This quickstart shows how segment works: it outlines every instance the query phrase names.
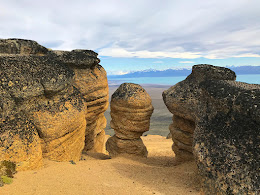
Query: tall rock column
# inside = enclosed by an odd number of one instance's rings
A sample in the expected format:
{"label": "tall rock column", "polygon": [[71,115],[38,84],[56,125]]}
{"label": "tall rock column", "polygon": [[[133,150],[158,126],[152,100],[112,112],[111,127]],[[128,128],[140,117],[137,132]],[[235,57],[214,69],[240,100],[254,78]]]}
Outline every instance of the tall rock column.
{"label": "tall rock column", "polygon": [[103,152],[104,148],[105,132],[104,130],[106,126],[106,119],[104,113],[108,107],[109,101],[108,102],[109,96],[107,77],[105,69],[99,64],[100,61],[97,57],[98,54],[90,50],[72,50],[71,52],[61,51],[54,51],[60,60],[71,68],[72,68],[74,72],[73,85],[80,91],[83,96],[87,108],[86,117],[87,124],[86,126],[84,151]]}
{"label": "tall rock column", "polygon": [[124,83],[113,93],[111,101],[111,127],[114,129],[115,133],[114,137],[109,138],[106,144],[106,148],[110,155],[111,156],[115,156],[121,154],[127,154],[141,156],[147,156],[148,152],[140,137],[144,132],[149,130],[150,124],[150,118],[153,112],[153,108],[151,99],[149,95],[140,85],[129,83]]}

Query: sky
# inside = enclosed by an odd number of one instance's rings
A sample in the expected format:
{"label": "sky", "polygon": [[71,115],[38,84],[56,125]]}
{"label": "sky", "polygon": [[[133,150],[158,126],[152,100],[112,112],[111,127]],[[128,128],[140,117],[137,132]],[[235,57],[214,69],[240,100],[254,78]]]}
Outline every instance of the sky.
{"label": "sky", "polygon": [[115,74],[124,74],[129,72],[150,69],[164,70],[170,68],[176,69],[189,68],[193,65],[204,63],[222,66],[260,65],[260,0],[130,0],[58,0],[0,0],[0,38],[21,38],[34,40],[48,48],[61,50],[84,49],[90,49],[99,53],[101,64],[107,71],[108,75]]}

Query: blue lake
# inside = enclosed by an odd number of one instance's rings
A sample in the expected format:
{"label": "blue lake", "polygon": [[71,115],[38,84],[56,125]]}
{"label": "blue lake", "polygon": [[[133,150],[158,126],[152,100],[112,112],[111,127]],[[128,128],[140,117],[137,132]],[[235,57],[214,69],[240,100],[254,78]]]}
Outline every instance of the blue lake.
{"label": "blue lake", "polygon": [[[128,78],[118,78],[108,79],[109,85],[119,85],[122,83],[127,82],[141,84],[149,84],[168,85],[173,85],[185,79],[187,77],[185,76],[181,76],[177,77],[146,77]],[[260,84],[260,74],[248,74],[246,75],[237,75],[237,81],[249,83],[254,84]]]}

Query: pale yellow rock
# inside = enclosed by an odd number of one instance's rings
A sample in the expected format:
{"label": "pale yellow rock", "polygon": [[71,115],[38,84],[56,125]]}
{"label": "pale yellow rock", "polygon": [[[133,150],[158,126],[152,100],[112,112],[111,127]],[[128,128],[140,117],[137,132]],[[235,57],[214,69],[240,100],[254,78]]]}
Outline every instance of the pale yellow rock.
{"label": "pale yellow rock", "polygon": [[195,122],[192,121],[177,115],[173,115],[173,119],[172,117],[173,122],[169,127],[172,136],[173,144],[172,148],[176,156],[176,161],[180,163],[186,161],[193,160],[192,146],[193,142],[193,133],[195,129]]}
{"label": "pale yellow rock", "polygon": [[109,138],[106,144],[106,148],[111,156],[115,156],[121,154],[126,154],[142,156],[147,156],[147,152],[146,148],[140,138],[143,133],[149,130],[150,124],[150,118],[154,109],[151,103],[151,99],[149,95],[140,85],[129,83],[124,83],[113,93],[111,101],[111,110],[110,114],[112,119],[110,123],[111,128],[114,128],[115,134],[113,137]]}
{"label": "pale yellow rock", "polygon": [[100,133],[95,136],[94,143],[94,147],[89,151],[96,153],[104,153],[105,151],[105,139],[106,135],[104,130],[103,129]]}
{"label": "pale yellow rock", "polygon": [[100,142],[104,139],[102,139],[97,135],[104,131],[106,124],[106,120],[103,113],[107,110],[109,104],[108,99],[109,99],[108,88],[108,84],[107,79],[106,72],[102,66],[98,65],[91,68],[84,69],[80,69],[74,68],[75,75],[74,78],[74,84],[80,91],[82,93],[87,105],[87,111],[86,118],[87,122],[85,140],[85,146],[84,151],[92,151],[101,152],[100,146],[105,144]]}
{"label": "pale yellow rock", "polygon": [[79,111],[68,102],[66,102],[66,110],[62,112],[55,113],[51,113],[47,111],[42,111],[42,110],[33,113],[33,117],[36,125],[43,141],[43,156],[49,159],[58,161],[79,160],[81,155],[81,152],[84,146],[84,139],[86,122],[85,117],[85,110]]}
{"label": "pale yellow rock", "polygon": [[[1,161],[4,160],[9,160],[16,163],[16,170],[18,171],[31,170],[39,168],[43,166],[42,158],[42,154],[40,142],[39,137],[38,139],[36,134],[35,137],[37,139],[28,145],[25,145],[21,139],[17,136],[13,137],[14,142],[11,148],[7,149],[9,150],[8,154],[7,152],[0,152],[0,157]],[[2,151],[2,148],[0,148],[0,151]],[[21,149],[16,149],[19,148]]]}
{"label": "pale yellow rock", "polygon": [[6,160],[16,163],[16,169],[19,171],[35,169],[42,167],[43,163],[42,158],[42,151],[39,137],[36,130],[35,126],[31,122],[27,120],[23,117],[17,117],[9,121],[7,121],[4,128],[10,130],[0,135],[0,161]]}

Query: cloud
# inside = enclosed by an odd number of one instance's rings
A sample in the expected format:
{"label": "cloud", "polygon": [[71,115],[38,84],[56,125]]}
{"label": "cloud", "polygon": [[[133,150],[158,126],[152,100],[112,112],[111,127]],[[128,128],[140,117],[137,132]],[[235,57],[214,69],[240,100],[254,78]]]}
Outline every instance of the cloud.
{"label": "cloud", "polygon": [[196,62],[190,61],[180,61],[179,63],[187,64],[192,63],[194,64]]}
{"label": "cloud", "polygon": [[6,38],[13,37],[31,39],[35,40],[44,45],[53,49],[58,49],[69,50],[77,48],[94,50],[105,56],[120,57],[153,58],[172,58],[193,59],[201,57],[212,59],[219,59],[244,56],[259,57],[260,51],[260,21],[259,23],[260,14],[259,10],[260,4],[260,0],[213,0],[209,1],[201,0],[197,0],[196,3],[190,3],[190,1],[166,0],[162,3],[156,0],[135,0],[129,1],[113,0],[109,1],[103,0],[98,0],[94,1],[88,0],[68,1],[58,0],[54,1],[50,0],[41,1],[29,0],[9,0],[7,1],[1,1],[0,23],[1,27],[0,34],[0,38]]}
{"label": "cloud", "polygon": [[259,54],[245,53],[243,54],[241,54],[233,57],[241,58],[239,57],[260,57],[260,55]]}
{"label": "cloud", "polygon": [[158,64],[162,64],[164,62],[162,61],[155,61],[152,63]]}
{"label": "cloud", "polygon": [[121,57],[125,57],[148,58],[177,58],[192,59],[201,57],[200,53],[192,52],[170,52],[152,51],[145,50],[139,51],[127,51],[126,49],[122,48],[115,47],[113,48],[105,48],[100,50],[99,53],[100,56],[104,56]]}
{"label": "cloud", "polygon": [[110,75],[122,75],[127,74],[130,72],[128,71],[108,71],[107,74]]}

